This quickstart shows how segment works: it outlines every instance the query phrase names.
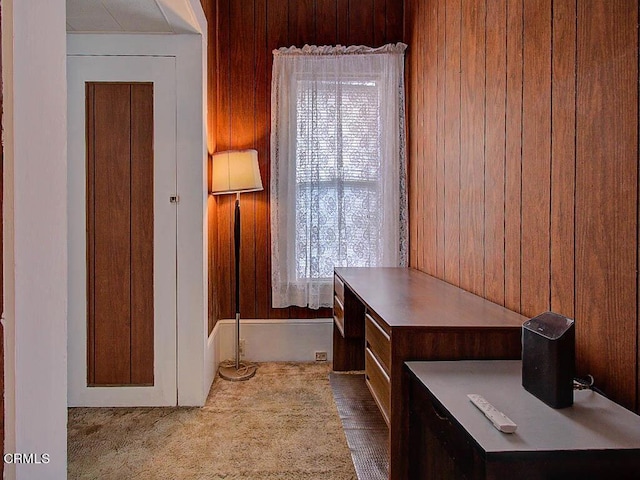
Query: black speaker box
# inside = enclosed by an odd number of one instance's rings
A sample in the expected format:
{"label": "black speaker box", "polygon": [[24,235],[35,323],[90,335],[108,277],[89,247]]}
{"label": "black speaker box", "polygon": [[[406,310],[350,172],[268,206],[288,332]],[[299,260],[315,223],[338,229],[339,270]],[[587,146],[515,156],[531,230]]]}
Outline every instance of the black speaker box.
{"label": "black speaker box", "polygon": [[522,385],[529,392],[553,408],[563,408],[573,405],[573,379],[575,375],[575,329],[573,320],[552,312],[546,312],[523,323],[522,338]]}

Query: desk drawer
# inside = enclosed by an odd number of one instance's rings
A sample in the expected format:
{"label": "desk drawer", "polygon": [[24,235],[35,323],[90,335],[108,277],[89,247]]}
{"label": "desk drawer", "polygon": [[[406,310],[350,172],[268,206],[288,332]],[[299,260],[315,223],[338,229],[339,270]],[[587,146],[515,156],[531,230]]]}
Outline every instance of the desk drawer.
{"label": "desk drawer", "polygon": [[391,367],[391,349],[390,338],[389,336],[372,316],[367,313],[365,316],[365,332],[366,344],[367,346],[380,363],[387,375],[390,375]]}
{"label": "desk drawer", "polygon": [[384,371],[381,365],[368,348],[365,348],[365,373],[366,383],[374,398],[388,426],[390,425],[390,381],[389,377]]}
{"label": "desk drawer", "polygon": [[344,302],[344,285],[342,281],[338,276],[334,274],[334,292],[335,296],[339,298],[341,302],[345,303]]}
{"label": "desk drawer", "polygon": [[343,305],[338,297],[339,296],[334,296],[334,304],[333,311],[334,321],[340,331],[342,337],[345,337],[344,324],[344,309]]}

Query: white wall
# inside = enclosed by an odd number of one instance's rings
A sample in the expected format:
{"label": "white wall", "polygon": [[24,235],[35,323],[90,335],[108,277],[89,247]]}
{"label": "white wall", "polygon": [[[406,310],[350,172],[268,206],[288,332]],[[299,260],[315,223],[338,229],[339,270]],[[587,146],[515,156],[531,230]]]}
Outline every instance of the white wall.
{"label": "white wall", "polygon": [[[286,361],[304,362],[315,361],[315,352],[327,352],[328,361],[332,361],[333,349],[333,318],[321,318],[317,319],[241,319],[240,338],[245,340],[245,359],[253,362]],[[217,353],[220,361],[235,358],[235,319],[219,320],[216,325],[216,332],[218,347]]]}
{"label": "white wall", "polygon": [[5,369],[5,435],[7,452],[50,454],[50,464],[6,465],[6,479],[66,479],[66,424],[67,420],[66,383],[67,244],[66,233],[66,86],[65,1],[28,2],[21,0],[4,0],[2,4],[4,107],[4,207]]}
{"label": "white wall", "polygon": [[68,34],[67,39],[67,54],[72,55],[170,55],[176,57],[177,87],[177,150],[178,154],[177,179],[177,192],[180,198],[178,206],[177,263],[177,350],[178,404],[183,405],[203,405],[213,377],[206,362],[211,356],[212,343],[207,341],[207,309],[206,188],[205,87],[206,65],[203,65],[206,49],[205,37],[197,35]]}
{"label": "white wall", "polygon": [[[5,393],[5,452],[48,454],[51,462],[44,464],[5,465],[5,479],[66,479],[67,442],[66,427],[67,418],[66,329],[67,303],[67,252],[66,73],[66,4],[64,0],[33,2],[18,0],[2,0],[2,13],[4,185],[4,295]],[[196,139],[194,148],[203,150],[183,179],[185,186],[197,188],[184,194],[183,200],[194,205],[195,213],[182,220],[185,228],[200,231],[191,241],[197,247],[188,253],[179,276],[184,279],[187,290],[179,307],[180,321],[190,331],[179,340],[190,349],[195,345],[208,345],[206,314],[206,268],[204,222],[205,215],[204,134],[204,95],[199,103],[189,106],[191,113],[200,117],[199,127],[191,132],[184,132],[187,142]],[[182,369],[196,366],[186,380],[184,404],[202,404],[206,384],[204,363],[211,353],[203,354],[204,347],[196,347],[183,364]],[[204,93],[202,61],[205,56],[202,35],[182,46],[195,52],[185,62],[198,63],[201,74],[195,81],[195,89]],[[206,32],[204,16],[197,0],[188,0],[202,32]]]}

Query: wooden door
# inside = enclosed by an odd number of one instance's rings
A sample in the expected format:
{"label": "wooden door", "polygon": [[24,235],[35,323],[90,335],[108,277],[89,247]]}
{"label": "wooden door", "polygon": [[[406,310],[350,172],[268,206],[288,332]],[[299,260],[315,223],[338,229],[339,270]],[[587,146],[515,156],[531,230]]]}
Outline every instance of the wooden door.
{"label": "wooden door", "polygon": [[68,406],[156,406],[177,404],[176,281],[177,205],[169,200],[176,195],[176,113],[177,111],[175,57],[122,56],[68,56],[68,239],[69,251]]}
{"label": "wooden door", "polygon": [[153,83],[124,83],[88,82],[86,87],[87,135],[87,301],[88,324],[87,347],[87,385],[153,385],[154,350],[153,345],[154,316],[153,293]]}

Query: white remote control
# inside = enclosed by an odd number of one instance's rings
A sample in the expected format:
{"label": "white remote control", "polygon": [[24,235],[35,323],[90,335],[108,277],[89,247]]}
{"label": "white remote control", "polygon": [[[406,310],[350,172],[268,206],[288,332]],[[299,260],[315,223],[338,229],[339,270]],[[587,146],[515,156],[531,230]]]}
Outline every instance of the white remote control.
{"label": "white remote control", "polygon": [[517,426],[514,422],[501,412],[498,410],[483,397],[477,394],[467,394],[469,399],[491,422],[499,431],[506,433],[512,433],[516,431]]}

